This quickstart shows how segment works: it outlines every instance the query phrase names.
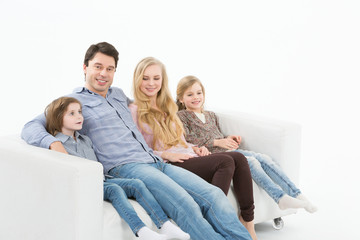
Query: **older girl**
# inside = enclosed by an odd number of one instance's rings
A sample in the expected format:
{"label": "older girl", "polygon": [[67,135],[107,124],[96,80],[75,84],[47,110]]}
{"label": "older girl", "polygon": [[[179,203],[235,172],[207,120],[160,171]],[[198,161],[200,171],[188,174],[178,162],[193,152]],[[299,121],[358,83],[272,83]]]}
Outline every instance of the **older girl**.
{"label": "older girl", "polygon": [[250,171],[245,157],[238,152],[210,154],[206,147],[200,147],[187,143],[183,135],[184,131],[181,122],[176,114],[177,107],[170,94],[168,87],[168,79],[164,65],[158,60],[152,57],[148,57],[139,62],[135,70],[133,79],[134,103],[129,106],[134,120],[149,146],[154,149],[154,153],[161,157],[166,161],[172,164],[186,169],[196,174],[216,186],[222,189],[225,194],[227,194],[232,180],[237,198],[241,209],[240,220],[249,232],[253,239],[256,239],[253,221],[254,215],[254,210],[252,184]]}
{"label": "older girl", "polygon": [[177,103],[179,110],[178,115],[184,125],[186,136],[186,140],[191,143],[200,146],[206,146],[212,152],[216,153],[228,151],[233,151],[240,152],[246,156],[250,167],[252,177],[256,183],[266,191],[278,205],[280,209],[295,208],[305,208],[308,212],[312,212],[316,211],[316,207],[309,202],[301,192],[276,163],[267,155],[250,151],[239,149],[239,145],[242,137],[233,135],[229,136],[224,136],[221,132],[217,117],[214,112],[206,111],[203,108],[205,97],[205,90],[199,79],[193,76],[186,76],[178,82],[177,91]]}

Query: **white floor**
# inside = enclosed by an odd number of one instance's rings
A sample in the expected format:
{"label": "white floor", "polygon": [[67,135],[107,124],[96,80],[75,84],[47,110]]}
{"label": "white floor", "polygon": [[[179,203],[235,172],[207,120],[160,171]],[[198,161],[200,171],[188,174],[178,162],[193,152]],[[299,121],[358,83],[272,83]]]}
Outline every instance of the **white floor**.
{"label": "white floor", "polygon": [[304,210],[299,210],[296,214],[284,217],[284,227],[280,230],[275,230],[272,226],[272,221],[259,224],[255,226],[259,240],[305,240],[332,239],[336,240],[343,239],[360,239],[360,173],[359,168],[356,168],[360,160],[358,157],[346,157],[346,155],[330,155],[318,156],[311,160],[306,161],[304,160],[302,164],[300,186],[303,191],[319,208],[318,212],[312,214],[308,213]]}

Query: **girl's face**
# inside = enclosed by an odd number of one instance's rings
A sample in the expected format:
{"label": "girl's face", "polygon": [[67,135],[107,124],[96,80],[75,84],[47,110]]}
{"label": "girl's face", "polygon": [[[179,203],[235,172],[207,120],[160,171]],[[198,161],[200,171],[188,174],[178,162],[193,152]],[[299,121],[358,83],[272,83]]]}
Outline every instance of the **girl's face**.
{"label": "girl's face", "polygon": [[187,110],[196,112],[201,113],[202,108],[204,101],[204,97],[202,89],[199,83],[194,83],[192,86],[187,89],[184,93],[183,98],[181,101],[185,106]]}
{"label": "girl's face", "polygon": [[83,117],[82,112],[80,104],[76,103],[70,103],[66,111],[63,118],[63,122],[62,133],[69,136],[73,136],[75,131],[80,130],[82,129],[83,119]]}
{"label": "girl's face", "polygon": [[152,100],[156,100],[157,94],[160,90],[162,86],[162,70],[160,66],[158,65],[151,65],[146,68],[144,72],[143,78],[140,86],[140,90],[147,96]]}

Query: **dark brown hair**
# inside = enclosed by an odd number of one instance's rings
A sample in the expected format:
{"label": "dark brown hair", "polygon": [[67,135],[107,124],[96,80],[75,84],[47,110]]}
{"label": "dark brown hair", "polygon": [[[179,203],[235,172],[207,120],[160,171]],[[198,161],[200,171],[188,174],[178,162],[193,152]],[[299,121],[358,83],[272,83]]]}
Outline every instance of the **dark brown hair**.
{"label": "dark brown hair", "polygon": [[63,119],[64,115],[67,110],[68,106],[72,103],[77,103],[81,105],[80,101],[74,98],[70,97],[61,97],[57,99],[56,99],[49,104],[46,108],[45,110],[46,122],[46,129],[50,134],[54,136],[58,133],[62,131],[63,123]]}
{"label": "dark brown hair", "polygon": [[100,52],[108,56],[110,56],[114,58],[115,62],[115,68],[117,67],[118,57],[119,53],[118,52],[113,45],[110,44],[106,42],[99,42],[101,43],[94,44],[89,47],[85,55],[84,62],[85,65],[88,66],[89,61],[93,59],[96,54],[96,53]]}

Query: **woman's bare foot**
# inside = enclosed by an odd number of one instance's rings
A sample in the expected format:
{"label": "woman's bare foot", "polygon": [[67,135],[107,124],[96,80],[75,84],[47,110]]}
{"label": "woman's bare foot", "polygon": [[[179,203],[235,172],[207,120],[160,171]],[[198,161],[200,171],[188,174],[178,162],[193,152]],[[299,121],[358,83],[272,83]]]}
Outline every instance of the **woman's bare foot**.
{"label": "woman's bare foot", "polygon": [[241,215],[239,215],[239,219],[240,221],[243,225],[248,231],[253,240],[257,240],[257,238],[254,226],[254,221],[247,222],[243,219]]}

